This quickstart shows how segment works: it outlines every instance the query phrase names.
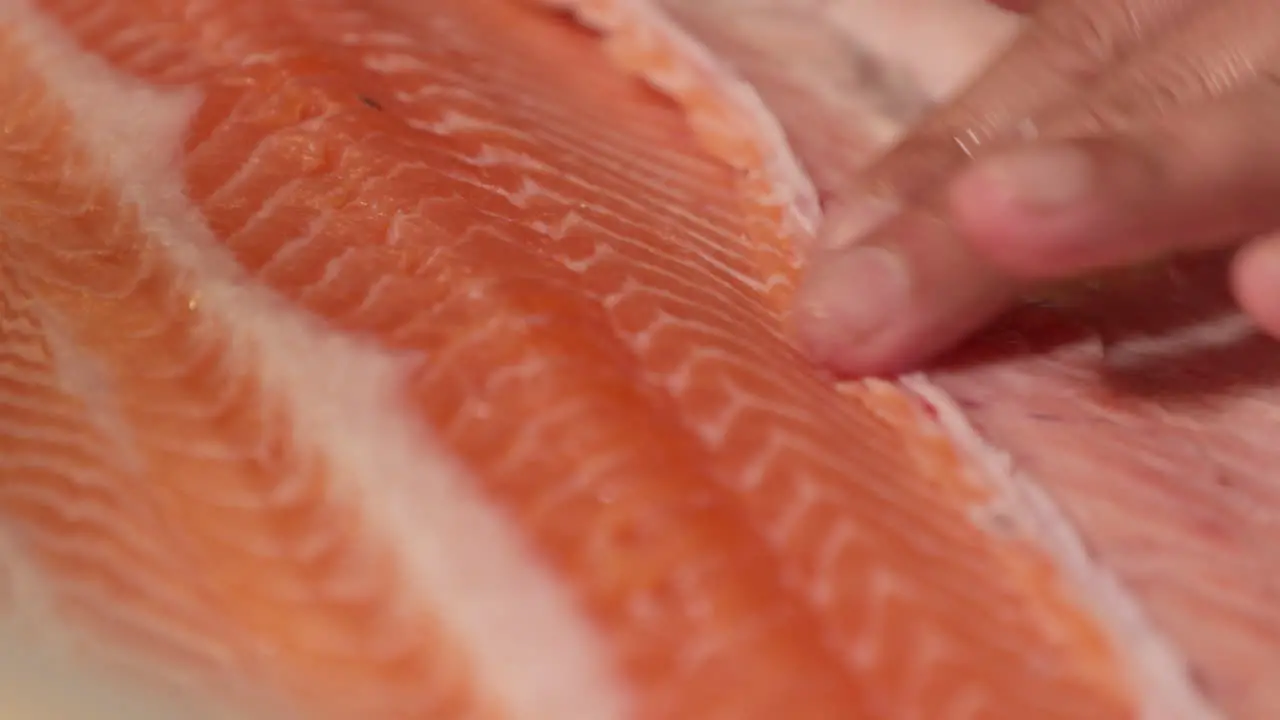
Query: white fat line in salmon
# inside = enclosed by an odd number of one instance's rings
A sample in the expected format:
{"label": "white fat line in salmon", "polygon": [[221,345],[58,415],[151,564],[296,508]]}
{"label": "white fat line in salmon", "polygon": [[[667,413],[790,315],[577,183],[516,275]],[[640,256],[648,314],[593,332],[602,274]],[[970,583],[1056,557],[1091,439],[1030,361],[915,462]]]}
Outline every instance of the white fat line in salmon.
{"label": "white fat line in salmon", "polygon": [[348,496],[350,506],[362,510],[366,532],[382,534],[395,549],[416,604],[432,609],[466,652],[476,683],[504,709],[508,720],[616,720],[627,716],[628,696],[601,638],[574,605],[562,583],[530,550],[492,503],[478,494],[466,473],[401,404],[403,361],[338,333],[253,283],[218,243],[182,190],[181,143],[200,100],[194,93],[159,89],[122,75],[85,52],[39,12],[21,0],[0,0],[0,19],[26,51],[29,61],[22,71],[36,73],[73,115],[72,137],[138,211],[140,222],[177,274],[191,278],[200,295],[196,312],[229,332],[236,359],[288,408],[299,443],[323,453],[333,465],[333,493]]}
{"label": "white fat line in salmon", "polygon": [[[56,613],[40,572],[24,560],[24,552],[5,535],[5,529],[0,525],[0,720],[247,720],[298,720],[274,707],[268,715],[260,712],[271,704],[258,698],[243,704],[221,693],[216,697],[191,684],[180,668],[159,668],[140,657],[128,657],[127,648],[110,648],[111,662],[103,662],[104,648],[96,647],[70,629]],[[146,665],[139,682],[138,664]],[[166,676],[157,683],[157,673]]]}

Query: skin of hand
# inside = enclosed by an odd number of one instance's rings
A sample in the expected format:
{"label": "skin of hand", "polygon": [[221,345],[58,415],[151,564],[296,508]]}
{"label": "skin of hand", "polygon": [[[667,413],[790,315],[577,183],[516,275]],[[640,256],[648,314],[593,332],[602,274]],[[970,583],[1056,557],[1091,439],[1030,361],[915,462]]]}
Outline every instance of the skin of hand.
{"label": "skin of hand", "polygon": [[1000,58],[954,101],[938,109],[864,172],[857,191],[831,206],[798,291],[793,322],[799,341],[815,361],[842,375],[875,375],[906,371],[958,343],[1039,284],[1163,258],[1174,253],[1236,247],[1230,281],[1238,303],[1267,332],[1280,336],[1280,2],[1273,0],[1001,0],[997,3],[1030,15],[1027,27]]}

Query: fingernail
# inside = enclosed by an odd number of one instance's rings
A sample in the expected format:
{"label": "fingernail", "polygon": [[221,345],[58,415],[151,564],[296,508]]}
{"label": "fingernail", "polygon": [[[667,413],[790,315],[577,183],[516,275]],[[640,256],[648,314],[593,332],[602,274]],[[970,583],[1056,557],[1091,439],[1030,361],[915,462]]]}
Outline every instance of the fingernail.
{"label": "fingernail", "polygon": [[855,249],[814,264],[800,291],[798,302],[798,329],[809,349],[821,359],[830,347],[843,345],[875,333],[895,316],[907,303],[910,286],[909,271],[904,261],[897,253],[879,246],[869,246]]}
{"label": "fingernail", "polygon": [[1093,161],[1087,153],[1070,145],[1060,145],[996,157],[979,166],[976,172],[980,181],[1001,198],[1022,210],[1036,213],[1053,212],[1073,207],[1088,199],[1094,187],[1095,174]]}
{"label": "fingernail", "polygon": [[855,244],[900,211],[900,203],[885,196],[865,195],[833,208],[824,221],[818,239],[818,251],[828,251],[844,249]]}

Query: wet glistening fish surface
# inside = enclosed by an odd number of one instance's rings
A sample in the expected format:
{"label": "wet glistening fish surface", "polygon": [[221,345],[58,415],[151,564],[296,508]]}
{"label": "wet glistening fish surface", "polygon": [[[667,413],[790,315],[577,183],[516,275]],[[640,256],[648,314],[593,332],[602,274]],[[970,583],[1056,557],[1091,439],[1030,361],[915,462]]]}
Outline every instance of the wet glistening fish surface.
{"label": "wet glistening fish surface", "polygon": [[[1245,372],[1211,347],[1252,336],[1227,316],[1198,265],[1142,282],[1183,284],[1184,306],[1151,310],[1138,293],[1102,325],[1087,303],[1027,311],[974,346],[971,361],[926,376],[838,385],[799,358],[784,334],[788,294],[823,194],[1013,35],[1013,20],[988,9],[938,1],[793,3],[786,33],[771,2],[544,3],[527,0],[233,0],[0,0],[4,132],[0,142],[0,691],[0,711],[19,718],[342,718],[647,719],[1260,718],[1280,706],[1261,668],[1279,649],[1270,599],[1268,451],[1273,383],[1230,384]],[[1124,386],[1123,369],[1190,347],[1202,350],[1169,385]],[[834,11],[845,27],[787,74],[774,59]],[[846,40],[872,64],[852,79],[899,90],[848,93],[825,70],[842,67]],[[892,57],[891,33],[935,48],[935,56]],[[927,14],[956,18],[942,39],[912,34]],[[824,166],[815,153],[835,141],[848,153]],[[1271,364],[1272,348],[1258,340],[1250,368]],[[1173,312],[1201,323],[1168,330]]]}

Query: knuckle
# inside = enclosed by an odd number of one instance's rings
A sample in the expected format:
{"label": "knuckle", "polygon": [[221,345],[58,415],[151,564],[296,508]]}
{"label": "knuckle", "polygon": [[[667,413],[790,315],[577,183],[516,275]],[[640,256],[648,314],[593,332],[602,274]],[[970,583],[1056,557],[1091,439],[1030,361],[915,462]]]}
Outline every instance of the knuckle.
{"label": "knuckle", "polygon": [[[975,156],[1008,139],[1037,107],[1008,107],[993,89],[1006,88],[1017,78],[1036,84],[1027,91],[1037,97],[1051,98],[1093,81],[1100,75],[1133,28],[1125,25],[1124,0],[1082,0],[1047,4],[1037,20],[1006,56],[1009,62],[955,102],[935,113],[862,175],[871,187],[911,201],[931,190]],[[1024,57],[1036,67],[1013,66],[1013,57]]]}
{"label": "knuckle", "polygon": [[950,128],[928,128],[917,132],[904,139],[864,174],[864,183],[878,194],[896,197],[908,202],[915,200],[928,189],[945,178],[967,159],[966,151]]}
{"label": "knuckle", "polygon": [[[863,184],[878,194],[889,195],[911,202],[922,198],[980,153],[999,146],[1026,128],[1024,123],[1043,109],[1035,103],[1010,107],[995,90],[1019,83],[1030,83],[1028,95],[1046,100],[1071,95],[1080,88],[1095,84],[1123,47],[1139,37],[1139,30],[1128,12],[1126,0],[1076,0],[1044,4],[1034,23],[1005,57],[1009,61],[955,102],[935,112],[862,174]],[[1118,96],[1113,103],[1085,103],[1073,119],[1076,127],[1106,127],[1129,112],[1126,96]],[[1027,58],[1015,68],[1013,58]],[[1162,101],[1148,96],[1146,103]]]}

